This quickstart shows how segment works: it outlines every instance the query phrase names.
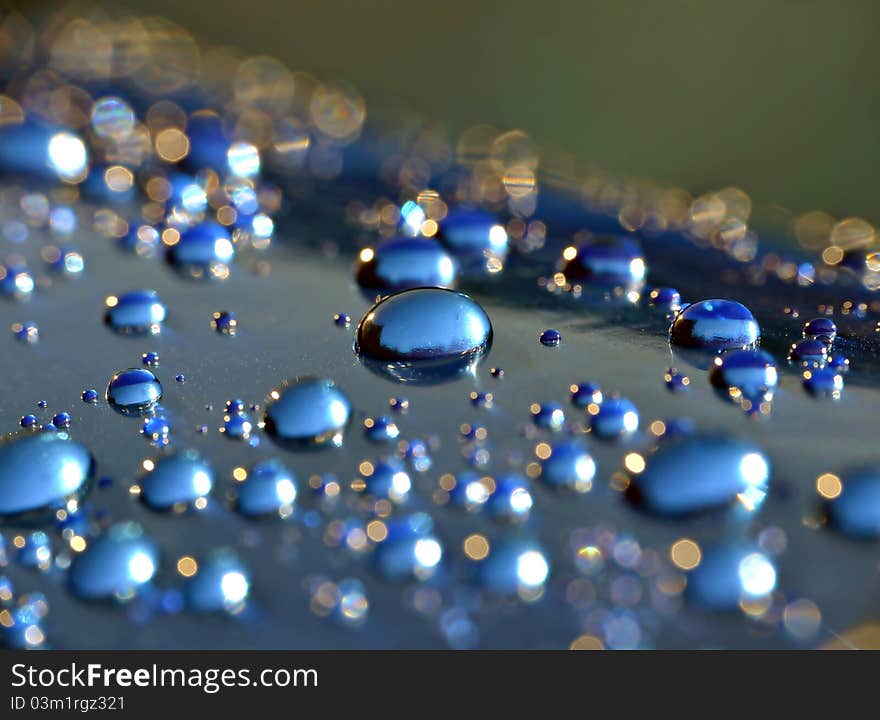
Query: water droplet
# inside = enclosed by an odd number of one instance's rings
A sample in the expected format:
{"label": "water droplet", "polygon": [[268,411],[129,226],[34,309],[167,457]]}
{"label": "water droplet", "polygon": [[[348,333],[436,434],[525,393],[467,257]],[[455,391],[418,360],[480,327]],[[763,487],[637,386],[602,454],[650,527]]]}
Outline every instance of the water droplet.
{"label": "water droplet", "polygon": [[806,367],[822,367],[826,364],[828,346],[822,340],[816,339],[804,339],[793,344],[790,349],[788,357],[789,362],[795,365]]}
{"label": "water droplet", "polygon": [[140,432],[153,444],[159,446],[168,445],[170,438],[171,427],[167,418],[160,416],[155,417],[145,418]]}
{"label": "water droplet", "polygon": [[387,416],[382,416],[377,418],[366,418],[364,422],[364,428],[367,439],[373,442],[382,443],[391,442],[397,439],[400,433],[398,428],[393,419]]}
{"label": "water droplet", "polygon": [[183,450],[153,461],[152,470],[148,470],[140,479],[141,498],[150,508],[158,510],[168,510],[177,505],[188,505],[208,495],[213,487],[214,477],[212,467],[194,450]]}
{"label": "water droplet", "polygon": [[542,589],[550,574],[550,568],[546,553],[537,543],[524,540],[504,539],[493,545],[487,557],[476,565],[476,574],[481,585],[489,591],[504,595],[518,595],[532,597]]}
{"label": "water droplet", "polygon": [[361,472],[362,483],[357,484],[361,490],[372,498],[390,500],[399,504],[405,502],[412,487],[411,479],[402,464],[394,458],[391,458],[374,463],[362,463]]}
{"label": "water droplet", "polygon": [[508,252],[508,236],[504,227],[493,214],[481,209],[463,208],[454,208],[449,210],[441,222],[437,237],[454,257],[458,260],[464,273],[468,275],[478,275],[498,272],[503,269],[503,264]]}
{"label": "water droplet", "polygon": [[699,565],[688,574],[685,592],[687,599],[711,610],[736,610],[743,601],[755,601],[767,597],[776,588],[777,574],[774,565],[764,554],[749,546],[725,544],[707,548],[703,553]]}
{"label": "water droplet", "polygon": [[492,409],[494,402],[494,394],[486,392],[473,391],[469,394],[469,398],[472,405],[477,408],[481,408]]}
{"label": "water droplet", "polygon": [[227,228],[213,221],[206,221],[184,231],[180,236],[179,241],[168,249],[168,262],[182,274],[195,279],[210,278],[224,279],[228,276],[230,264],[234,255],[234,248]]}
{"label": "water droplet", "polygon": [[716,352],[727,349],[741,349],[754,347],[760,338],[760,329],[754,317],[746,307],[737,302],[726,300],[712,299],[693,303],[676,315],[670,330],[670,342],[680,347],[691,348]]}
{"label": "water droplet", "polygon": [[50,433],[26,433],[10,435],[0,442],[0,516],[12,516],[62,507],[71,497],[77,498],[85,492],[94,470],[94,462],[88,450],[81,444],[70,440],[66,432]]}
{"label": "water droplet", "polygon": [[376,247],[361,251],[355,279],[363,289],[371,293],[380,292],[385,294],[413,288],[432,287],[442,287],[449,288],[454,286],[458,268],[456,261],[449,255],[437,241],[429,238],[407,238],[403,237],[385,241]]}
{"label": "water droplet", "polygon": [[297,495],[297,487],[295,477],[278,459],[269,459],[258,463],[251,467],[244,479],[236,485],[236,506],[239,512],[248,516],[279,515],[283,517],[289,516]]}
{"label": "water droplet", "polygon": [[212,325],[217,333],[225,335],[236,335],[238,323],[235,313],[228,311],[215,311],[212,317]]}
{"label": "water droplet", "polygon": [[827,398],[836,400],[840,398],[844,385],[843,376],[832,368],[826,367],[824,368],[815,368],[805,371],[803,377],[803,386],[808,393],[815,397]]}
{"label": "water droplet", "polygon": [[826,365],[839,374],[844,374],[848,372],[850,367],[850,360],[841,354],[834,354],[829,356]]}
{"label": "water droplet", "polygon": [[880,536],[880,470],[873,468],[851,471],[835,484],[836,495],[831,498],[832,493],[826,493],[829,497],[825,505],[828,520],[831,525],[844,534],[859,538],[872,538]]}
{"label": "water droplet", "polygon": [[636,240],[630,236],[606,236],[589,240],[576,247],[566,248],[563,254],[563,273],[568,281],[583,281],[603,285],[639,286],[643,281],[646,273],[646,266],[641,248]]}
{"label": "water droplet", "polygon": [[577,441],[567,441],[555,444],[549,448],[549,455],[541,458],[541,480],[550,487],[562,491],[573,491],[579,493],[585,493],[591,490],[596,471],[596,464],[584,445]]}
{"label": "water droplet", "polygon": [[61,430],[65,430],[70,427],[72,420],[71,415],[66,412],[59,412],[53,416],[52,423],[55,427]]}
{"label": "water droplet", "polygon": [[603,395],[599,386],[593,383],[582,383],[570,386],[571,400],[572,404],[578,407],[584,408],[591,404],[599,406],[603,400]]}
{"label": "water droplet", "polygon": [[102,534],[89,542],[85,551],[75,556],[69,571],[68,582],[73,594],[82,599],[109,599],[126,600],[132,598],[136,592],[152,580],[158,566],[159,555],[157,545],[145,535],[141,526],[133,522],[113,524]]}
{"label": "water droplet", "polygon": [[105,315],[105,323],[116,332],[125,333],[158,333],[167,315],[166,307],[160,299],[157,292],[153,290],[134,290],[121,295],[108,297],[105,302],[107,309]]}
{"label": "water droplet", "polygon": [[224,415],[224,423],[220,430],[226,438],[237,440],[249,440],[253,429],[253,424],[247,414],[243,410]]}
{"label": "water droplet", "polygon": [[192,611],[206,613],[225,611],[235,614],[241,610],[248,596],[250,588],[249,572],[235,553],[231,549],[222,548],[211,551],[198,565],[197,571],[187,581],[184,592],[187,607]]}
{"label": "water droplet", "polygon": [[182,384],[186,382],[186,376],[183,374],[179,374],[175,376],[175,380],[180,384]]}
{"label": "water droplet", "polygon": [[340,446],[351,414],[351,405],[349,399],[331,380],[306,377],[287,382],[270,393],[265,413],[265,424],[267,432],[278,440],[304,445],[321,446],[329,445]]}
{"label": "water droplet", "polygon": [[28,414],[21,417],[20,424],[22,428],[31,429],[37,426],[39,419],[36,415],[32,414]]}
{"label": "water droplet", "polygon": [[612,396],[604,400],[590,417],[591,430],[599,437],[605,439],[615,439],[625,437],[635,432],[639,425],[639,417],[637,407],[627,398]]}
{"label": "water droplet", "polygon": [[490,350],[493,334],[492,325],[484,310],[466,295],[441,288],[418,288],[387,297],[368,310],[356,328],[354,348],[366,365],[375,371],[403,382],[432,383],[451,379],[469,371],[478,360]]}
{"label": "water droplet", "polygon": [[158,367],[160,364],[160,355],[156,352],[148,352],[142,354],[142,365],[149,367]]}
{"label": "water droplet", "polygon": [[565,417],[564,412],[561,406],[555,403],[533,403],[530,407],[530,412],[533,423],[538,427],[559,431],[564,427],[565,421]]}
{"label": "water droplet", "polygon": [[690,379],[686,376],[680,373],[676,368],[671,367],[666,370],[664,375],[664,379],[667,389],[671,392],[681,392],[689,389],[690,383]]}
{"label": "water droplet", "polygon": [[37,406],[42,409],[44,409],[48,407],[48,402],[45,400],[41,400],[37,402]]}
{"label": "water droplet", "polygon": [[351,321],[351,317],[346,313],[336,313],[333,318],[334,324],[340,327],[349,327]]}
{"label": "water droplet", "polygon": [[501,521],[514,523],[519,522],[524,522],[528,517],[533,504],[533,500],[528,483],[524,478],[516,475],[507,475],[497,480],[494,490],[488,499],[486,506],[489,513],[493,518]]}
{"label": "water droplet", "polygon": [[99,393],[94,389],[87,389],[82,392],[81,398],[84,403],[91,404],[96,404],[99,399]]}
{"label": "water droplet", "polygon": [[668,287],[659,287],[651,290],[648,296],[648,305],[668,312],[677,312],[681,306],[681,295],[676,289]]}
{"label": "water droplet", "polygon": [[404,397],[393,397],[389,399],[389,407],[394,411],[400,413],[404,413],[408,412],[409,408],[409,400]]}
{"label": "water droplet", "polygon": [[823,342],[827,340],[827,344],[831,344],[836,337],[837,329],[835,324],[830,318],[822,317],[818,317],[810,320],[804,323],[803,332],[803,337],[810,339],[821,339]]}
{"label": "water droplet", "polygon": [[497,367],[490,368],[490,373],[493,378],[500,379],[504,377],[505,373],[503,368]]}
{"label": "water droplet", "polygon": [[771,399],[778,382],[778,369],[771,355],[761,350],[754,349],[729,352],[715,358],[709,374],[710,383],[727,399],[733,398],[739,393],[748,400],[755,402]]}
{"label": "water droplet", "polygon": [[492,484],[477,473],[472,471],[464,471],[455,476],[449,475],[442,477],[440,483],[447,493],[450,504],[464,509],[470,512],[476,511],[485,505],[489,498]]}
{"label": "water droplet", "polygon": [[35,531],[23,536],[23,544],[16,546],[15,559],[21,566],[45,571],[51,567],[53,556],[51,541],[46,533],[41,531]]}
{"label": "water droplet", "polygon": [[379,572],[389,580],[398,581],[409,579],[424,580],[434,575],[438,568],[443,555],[443,547],[439,538],[433,534],[433,522],[429,515],[418,513],[406,518],[392,521],[387,524],[387,534],[384,540],[376,545],[374,556],[374,562]]}
{"label": "water droplet", "polygon": [[153,407],[162,398],[162,386],[152,371],[142,368],[130,368],[118,372],[111,378],[106,393],[106,397],[111,406],[120,413],[126,415],[141,415]]}
{"label": "water droplet", "polygon": [[117,97],[104,97],[95,101],[92,110],[91,121],[95,134],[104,139],[119,142],[125,140],[134,130],[136,117],[133,110],[125,101]]}
{"label": "water droplet", "polygon": [[732,503],[737,500],[750,512],[760,506],[766,496],[770,471],[769,462],[760,450],[751,444],[729,439],[698,437],[662,445],[660,449],[641,463],[627,466],[631,473],[631,483],[628,489],[629,498],[653,514],[675,516],[698,512]]}
{"label": "water droplet", "polygon": [[561,343],[562,337],[560,331],[553,329],[547,329],[542,331],[539,337],[539,340],[541,344],[547,347],[556,347]]}
{"label": "water droplet", "polygon": [[24,322],[22,323],[14,323],[11,327],[14,337],[21,342],[31,344],[38,342],[39,338],[39,329],[36,323],[32,322]]}

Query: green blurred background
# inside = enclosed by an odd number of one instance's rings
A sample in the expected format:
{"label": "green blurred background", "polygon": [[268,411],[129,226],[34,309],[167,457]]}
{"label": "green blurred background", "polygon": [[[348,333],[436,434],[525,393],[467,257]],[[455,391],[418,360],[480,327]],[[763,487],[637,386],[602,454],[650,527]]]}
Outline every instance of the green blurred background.
{"label": "green blurred background", "polygon": [[880,200],[874,186],[876,168],[880,165],[880,94],[877,90],[880,3],[870,1],[742,0],[735,2],[584,0],[526,2],[377,0],[130,0],[105,6],[164,15],[209,40],[276,56],[292,68],[310,70],[320,77],[346,79],[368,96],[399,95],[420,111],[459,127],[488,121],[500,128],[521,127],[542,143],[558,144],[572,152],[584,166],[592,163],[612,173],[645,177],[699,191],[735,183],[761,203],[778,203],[796,211],[822,208],[838,216],[857,215],[880,221]]}

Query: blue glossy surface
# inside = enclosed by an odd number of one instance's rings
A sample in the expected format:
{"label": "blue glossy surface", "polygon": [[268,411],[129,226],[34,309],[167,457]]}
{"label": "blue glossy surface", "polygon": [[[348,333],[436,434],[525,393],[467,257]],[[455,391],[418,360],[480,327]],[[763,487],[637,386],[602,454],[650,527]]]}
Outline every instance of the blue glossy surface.
{"label": "blue glossy surface", "polygon": [[628,498],[654,515],[679,516],[721,507],[738,499],[749,512],[759,507],[767,493],[770,470],[769,462],[759,448],[752,444],[724,438],[696,437],[664,445],[646,459],[646,468],[640,473],[632,473]]}
{"label": "blue glossy surface", "polygon": [[167,510],[178,504],[187,505],[209,494],[214,484],[214,474],[210,464],[197,451],[189,449],[161,457],[154,461],[154,468],[142,475],[138,482],[141,492],[141,497],[145,504],[155,510]]}
{"label": "blue glossy surface", "polygon": [[111,378],[106,391],[106,398],[112,407],[120,413],[128,415],[137,415],[142,414],[156,404],[161,398],[163,393],[161,384],[153,372],[145,368],[130,368],[118,372]]}
{"label": "blue glossy surface", "polygon": [[330,380],[317,378],[300,378],[284,384],[271,392],[265,414],[265,424],[267,432],[278,440],[317,446],[330,445],[337,446],[341,445],[344,431],[349,422],[351,414],[351,405],[347,395]]}
{"label": "blue glossy surface", "polygon": [[125,333],[158,333],[167,315],[167,310],[156,291],[144,289],[127,292],[116,296],[114,303],[108,307],[105,313],[105,323],[116,332]]}
{"label": "blue glossy surface", "polygon": [[102,534],[89,542],[85,551],[75,556],[68,577],[69,586],[76,596],[83,599],[128,599],[139,589],[151,581],[159,565],[159,554],[157,546],[144,532],[139,524],[132,522],[114,524]]}
{"label": "blue glossy surface", "polygon": [[86,490],[94,469],[94,462],[88,448],[70,439],[65,431],[52,432],[25,432],[8,436],[0,442],[0,516],[13,516],[42,511],[50,511],[63,506],[69,497],[78,497]]}
{"label": "blue glossy surface", "polygon": [[377,292],[384,294],[419,287],[444,287],[449,288],[454,286],[459,265],[437,241],[430,238],[410,238],[402,237],[385,241],[374,248],[369,258],[365,260],[365,252],[361,253],[356,272],[356,278],[359,285],[371,295]]}
{"label": "blue glossy surface", "polygon": [[249,470],[245,479],[236,485],[236,506],[239,512],[248,516],[257,516],[277,514],[286,515],[296,499],[297,489],[295,476],[280,460],[272,458],[255,464]]}
{"label": "blue glossy surface", "polygon": [[719,299],[711,299],[693,303],[677,314],[670,330],[670,343],[680,347],[712,351],[749,348],[754,346],[760,338],[760,329],[752,313],[743,305],[734,301]]}

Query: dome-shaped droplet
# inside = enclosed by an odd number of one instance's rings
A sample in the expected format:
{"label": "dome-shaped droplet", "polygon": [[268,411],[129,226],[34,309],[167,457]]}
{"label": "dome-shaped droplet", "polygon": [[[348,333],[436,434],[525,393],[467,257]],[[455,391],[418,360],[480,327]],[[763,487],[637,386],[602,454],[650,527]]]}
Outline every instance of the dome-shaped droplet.
{"label": "dome-shaped droplet", "polygon": [[478,581],[486,589],[495,594],[532,596],[544,586],[550,574],[550,565],[546,554],[538,544],[527,540],[515,540],[505,539],[493,544],[487,557],[476,564],[475,570]]}
{"label": "dome-shaped droplet", "polygon": [[746,510],[752,511],[759,507],[766,496],[770,471],[769,462],[760,449],[751,444],[723,438],[699,437],[663,445],[656,452],[645,459],[644,468],[639,472],[632,472],[628,495],[631,500],[651,513],[669,516],[678,516],[720,507],[738,500]]}
{"label": "dome-shaped droplet", "polygon": [[565,421],[564,411],[560,405],[556,403],[533,403],[530,407],[530,412],[533,423],[539,427],[554,430],[560,430],[564,427]]}
{"label": "dome-shaped droplet", "polygon": [[747,400],[756,401],[771,398],[778,382],[778,368],[772,357],[766,352],[756,349],[748,349],[729,352],[715,358],[709,373],[710,383],[729,398],[740,392]]}
{"label": "dome-shaped droplet", "polygon": [[294,475],[282,462],[276,459],[269,459],[256,464],[248,470],[245,478],[236,485],[236,504],[238,511],[247,516],[280,515],[285,517],[290,514],[297,495],[297,487]]}
{"label": "dome-shaped droplet", "polygon": [[650,307],[654,307],[661,310],[675,312],[679,310],[681,306],[681,295],[676,289],[668,287],[659,287],[651,290],[648,296],[648,303]]}
{"label": "dome-shaped droplet", "polygon": [[839,399],[843,390],[844,383],[842,374],[830,367],[814,368],[804,371],[803,380],[803,385],[805,390],[811,395],[818,398]]}
{"label": "dome-shaped droplet", "polygon": [[390,458],[373,463],[361,463],[361,479],[356,483],[355,488],[360,490],[372,498],[383,500],[390,500],[396,503],[401,503],[405,502],[412,487],[412,483],[409,475],[401,462],[394,458]]}
{"label": "dome-shaped droplet", "polygon": [[599,406],[603,400],[603,395],[599,386],[594,383],[581,383],[579,384],[570,386],[571,400],[572,404],[578,407],[585,408],[591,404]]}
{"label": "dome-shaped droplet", "polygon": [[478,510],[484,506],[489,498],[491,490],[491,484],[488,479],[473,471],[464,471],[454,476],[448,475],[441,478],[441,486],[446,490],[451,505],[463,508],[471,512]]}
{"label": "dome-shaped droplet", "polygon": [[844,534],[854,537],[865,538],[872,538],[880,536],[880,469],[873,468],[855,471],[843,476],[836,495],[827,501],[826,510],[829,523]]}
{"label": "dome-shaped droplet", "polygon": [[743,349],[755,346],[760,337],[760,329],[751,312],[744,306],[737,302],[719,299],[712,299],[693,303],[679,313],[673,322],[670,332],[670,342],[678,347],[706,350],[715,352],[728,349]]}
{"label": "dome-shaped droplet", "polygon": [[338,446],[342,443],[343,434],[351,415],[351,404],[345,393],[330,380],[315,378],[300,378],[283,385],[270,393],[265,414],[265,426],[268,433],[280,441],[317,446],[325,445]]}
{"label": "dome-shaped droplet", "polygon": [[639,425],[639,415],[636,406],[626,398],[612,396],[605,399],[590,417],[590,423],[592,431],[598,437],[604,439],[615,439],[629,436],[637,430]]}
{"label": "dome-shaped droplet", "polygon": [[168,249],[168,260],[178,271],[187,276],[198,279],[212,277],[222,279],[228,275],[229,267],[234,255],[234,249],[228,229],[216,222],[206,221],[184,231],[177,242]]}
{"label": "dome-shaped droplet", "polygon": [[41,512],[50,512],[65,505],[70,498],[78,498],[85,492],[94,469],[94,460],[84,445],[69,439],[67,432],[59,431],[54,433],[36,432],[24,432],[6,437],[0,443],[0,516],[15,516]]}
{"label": "dome-shaped droplet", "polygon": [[368,440],[377,443],[387,443],[392,442],[398,438],[400,434],[399,428],[393,418],[386,416],[374,417],[364,419],[364,431]]}
{"label": "dome-shaped droplet", "polygon": [[187,580],[184,590],[184,595],[187,608],[193,612],[207,613],[225,611],[234,613],[240,611],[248,596],[250,588],[249,572],[237,555],[231,549],[221,548],[210,552],[198,563],[196,572]]}
{"label": "dome-shaped droplet", "polygon": [[357,283],[371,295],[386,294],[419,287],[442,287],[449,288],[454,286],[458,267],[456,262],[437,241],[430,238],[408,238],[404,237],[385,241],[376,247],[361,251],[356,276]]}
{"label": "dome-shaped droplet", "polygon": [[827,360],[828,345],[820,339],[803,339],[793,344],[790,349],[788,357],[789,362],[796,366],[816,368],[824,366]]}
{"label": "dome-shaped droplet", "polygon": [[419,288],[388,296],[368,310],[356,328],[354,349],[370,368],[404,382],[438,382],[456,377],[466,371],[490,349],[493,335],[492,325],[485,311],[474,301],[464,294],[438,288]]}
{"label": "dome-shaped droplet", "polygon": [[14,558],[20,566],[46,571],[51,566],[53,558],[53,550],[51,541],[46,533],[42,531],[34,531],[21,536],[15,547]]}
{"label": "dome-shaped droplet", "polygon": [[579,493],[584,493],[591,490],[596,471],[596,464],[584,445],[577,441],[567,441],[552,445],[541,459],[541,480],[550,487],[562,491],[573,491]]}
{"label": "dome-shaped droplet", "polygon": [[821,339],[826,340],[830,344],[836,338],[837,330],[835,323],[830,318],[824,317],[820,317],[809,320],[804,323],[803,332],[803,337],[811,339]]}
{"label": "dome-shaped droplet", "polygon": [[159,381],[152,371],[144,368],[131,368],[117,372],[111,379],[106,392],[106,397],[111,406],[119,412],[126,415],[141,415],[155,405],[162,398],[162,387]]}
{"label": "dome-shaped droplet", "polygon": [[443,547],[438,537],[433,534],[433,521],[426,513],[418,513],[405,518],[388,522],[386,538],[378,543],[374,552],[374,562],[379,572],[389,580],[400,581],[408,579],[424,580],[434,575],[438,568],[443,555]]}
{"label": "dome-shaped droplet", "polygon": [[114,524],[98,537],[89,541],[85,551],[75,556],[69,571],[68,582],[73,594],[82,599],[129,599],[143,586],[151,581],[158,566],[158,548],[145,534],[141,526],[133,522]]}
{"label": "dome-shaped droplet", "polygon": [[188,505],[208,495],[213,487],[214,475],[210,464],[194,450],[183,450],[152,461],[152,469],[147,471],[139,480],[141,496],[146,505],[157,510],[168,510],[177,505]]}
{"label": "dome-shaped droplet", "polygon": [[539,342],[546,347],[556,347],[561,343],[562,337],[561,333],[558,330],[550,328],[551,329],[546,329],[539,334]]}
{"label": "dome-shaped droplet", "polygon": [[723,611],[739,609],[742,602],[761,600],[771,594],[776,587],[777,579],[776,569],[770,559],[758,550],[749,546],[725,544],[708,548],[703,552],[699,565],[688,573],[685,595],[688,600],[711,610]]}
{"label": "dome-shaped droplet", "polygon": [[158,294],[155,290],[135,290],[116,296],[110,296],[105,301],[106,306],[105,319],[106,324],[116,332],[125,333],[158,333],[167,315],[167,311]]}
{"label": "dome-shaped droplet", "polygon": [[533,504],[533,500],[528,482],[522,477],[515,475],[509,475],[499,478],[496,482],[495,488],[488,500],[486,507],[490,515],[495,519],[507,522],[521,522],[527,519]]}
{"label": "dome-shaped droplet", "polygon": [[592,239],[577,246],[566,248],[563,254],[562,271],[568,281],[580,281],[605,285],[637,286],[641,284],[646,274],[646,266],[640,244],[631,236],[606,236]]}
{"label": "dome-shaped droplet", "polygon": [[467,275],[479,275],[498,272],[503,268],[503,264],[508,252],[508,235],[504,227],[493,214],[481,209],[473,208],[452,208],[440,223],[438,238],[449,251],[460,263],[463,273]]}

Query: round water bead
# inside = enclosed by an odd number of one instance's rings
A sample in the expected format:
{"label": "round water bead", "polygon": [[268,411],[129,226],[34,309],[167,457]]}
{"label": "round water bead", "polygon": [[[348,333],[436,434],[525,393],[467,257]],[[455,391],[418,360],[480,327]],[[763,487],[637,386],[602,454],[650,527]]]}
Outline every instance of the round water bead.
{"label": "round water bead", "polygon": [[139,480],[141,497],[145,504],[156,510],[168,510],[178,505],[189,505],[208,495],[214,485],[214,475],[211,466],[197,451],[189,449],[164,456],[152,462],[152,467]]}
{"label": "round water bead", "polygon": [[113,525],[96,538],[89,541],[85,551],[75,556],[68,575],[69,586],[74,595],[82,599],[130,599],[141,588],[151,581],[157,569],[159,557],[158,549],[154,542],[146,536],[141,526],[133,522],[125,522]]}
{"label": "round water bead", "polygon": [[131,368],[117,372],[111,379],[106,390],[106,398],[111,406],[120,413],[126,415],[141,415],[152,408],[162,398],[162,388],[161,384],[153,372],[144,368]]}
{"label": "round water bead", "polygon": [[336,386],[332,380],[306,377],[285,383],[270,393],[265,412],[265,426],[268,433],[276,439],[306,446],[340,446],[351,415],[351,404],[344,392]]}
{"label": "round water bead", "polygon": [[670,330],[670,342],[676,346],[716,352],[723,350],[750,348],[756,345],[760,337],[760,329],[751,312],[740,303],[721,299],[711,299],[694,303],[688,306],[675,317]]}
{"label": "round water bead", "polygon": [[402,237],[386,241],[375,247],[361,251],[356,272],[357,283],[365,290],[371,293],[379,292],[385,294],[413,288],[428,287],[441,287],[450,288],[454,286],[458,269],[457,263],[436,240],[428,238],[412,238]]}
{"label": "round water bead", "polygon": [[166,307],[155,290],[135,290],[116,296],[111,296],[106,299],[105,323],[113,330],[120,333],[158,333],[167,315]]}

